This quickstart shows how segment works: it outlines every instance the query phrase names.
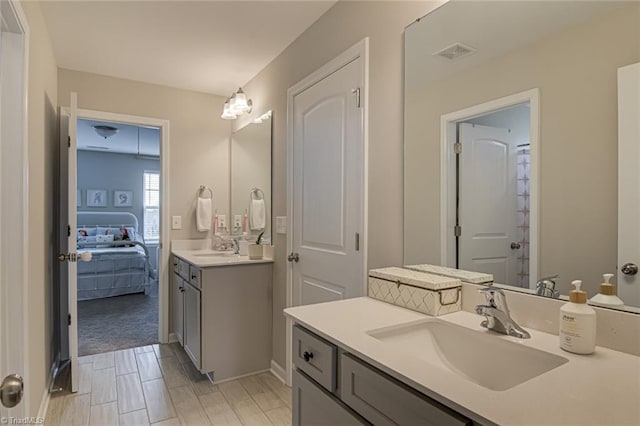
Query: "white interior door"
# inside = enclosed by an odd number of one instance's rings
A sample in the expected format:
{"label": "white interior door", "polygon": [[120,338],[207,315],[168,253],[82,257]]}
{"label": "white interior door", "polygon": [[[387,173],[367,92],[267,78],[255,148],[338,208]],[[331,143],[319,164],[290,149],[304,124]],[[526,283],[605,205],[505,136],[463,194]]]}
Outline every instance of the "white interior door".
{"label": "white interior door", "polygon": [[364,220],[363,193],[364,148],[363,129],[363,109],[360,103],[360,90],[363,86],[363,58],[359,57],[295,96],[293,100],[293,188],[292,249],[300,261],[293,262],[293,278],[292,301],[294,306],[317,303],[360,296],[364,294],[364,273],[362,240]]}
{"label": "white interior door", "polygon": [[78,338],[77,315],[77,265],[75,256],[77,249],[77,158],[77,94],[72,92],[67,114],[61,114],[61,150],[60,157],[61,182],[60,216],[61,224],[60,253],[70,254],[74,257],[63,264],[60,270],[61,274],[60,285],[60,299],[61,359],[69,359],[71,364],[71,387],[73,392],[78,391]]}
{"label": "white interior door", "polygon": [[628,306],[640,306],[640,282],[639,273],[633,273],[633,267],[627,264],[635,265],[635,272],[640,264],[640,167],[640,93],[640,63],[618,68],[618,117],[619,121],[618,142],[618,160],[619,166],[618,189],[618,295]]}
{"label": "white interior door", "polygon": [[459,222],[461,226],[461,235],[459,239],[459,268],[469,270],[493,274],[495,281],[499,283],[516,283],[516,265],[518,254],[522,251],[517,248],[516,233],[517,206],[516,181],[517,143],[508,129],[464,123],[460,123],[459,128],[462,151],[460,155],[459,176]]}

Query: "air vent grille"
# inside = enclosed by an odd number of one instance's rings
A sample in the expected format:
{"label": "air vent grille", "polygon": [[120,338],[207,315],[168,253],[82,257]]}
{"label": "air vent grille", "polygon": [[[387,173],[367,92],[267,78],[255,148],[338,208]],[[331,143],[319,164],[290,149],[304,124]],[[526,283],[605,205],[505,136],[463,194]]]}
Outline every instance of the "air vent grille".
{"label": "air vent grille", "polygon": [[93,149],[104,150],[108,150],[111,148],[99,146],[88,145],[86,148]]}
{"label": "air vent grille", "polygon": [[434,56],[438,56],[451,61],[459,59],[461,57],[469,55],[474,53],[478,50],[462,43],[457,42],[443,49],[432,54]]}

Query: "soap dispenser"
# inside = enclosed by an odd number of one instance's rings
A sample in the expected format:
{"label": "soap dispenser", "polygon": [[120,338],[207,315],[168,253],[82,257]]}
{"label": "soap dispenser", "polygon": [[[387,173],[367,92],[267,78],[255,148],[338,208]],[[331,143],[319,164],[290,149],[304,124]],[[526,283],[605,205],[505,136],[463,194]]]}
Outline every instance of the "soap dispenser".
{"label": "soap dispenser", "polygon": [[603,306],[619,307],[624,306],[624,302],[616,295],[616,290],[615,285],[609,282],[614,275],[615,274],[603,274],[604,282],[600,284],[600,292],[589,300],[591,302],[598,305]]}
{"label": "soap dispenser", "polygon": [[569,296],[570,302],[563,305],[560,309],[560,328],[559,333],[560,347],[566,351],[578,354],[589,354],[595,352],[596,322],[596,314],[594,310],[586,304],[587,300],[587,293],[581,290],[582,281],[576,280],[571,283],[575,286],[575,290],[570,291]]}

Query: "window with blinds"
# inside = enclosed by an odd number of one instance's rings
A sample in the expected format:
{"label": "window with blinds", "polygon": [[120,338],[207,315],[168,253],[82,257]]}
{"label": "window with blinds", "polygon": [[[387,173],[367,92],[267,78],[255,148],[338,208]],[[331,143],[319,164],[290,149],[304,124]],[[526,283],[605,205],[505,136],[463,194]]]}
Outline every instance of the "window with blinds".
{"label": "window with blinds", "polygon": [[146,242],[157,240],[159,240],[160,232],[160,220],[159,216],[160,200],[160,172],[144,172],[143,192],[144,194],[144,215],[143,219],[144,225],[144,238]]}

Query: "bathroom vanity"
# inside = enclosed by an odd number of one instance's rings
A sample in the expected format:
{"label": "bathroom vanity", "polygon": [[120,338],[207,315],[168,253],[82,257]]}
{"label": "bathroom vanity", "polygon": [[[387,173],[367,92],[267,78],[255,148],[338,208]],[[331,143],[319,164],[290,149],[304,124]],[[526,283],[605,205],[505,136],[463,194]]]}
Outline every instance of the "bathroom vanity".
{"label": "bathroom vanity", "polygon": [[532,338],[524,340],[487,331],[480,326],[481,316],[462,311],[435,318],[369,298],[365,297],[321,304],[287,308],[284,313],[294,322],[293,343],[293,424],[308,424],[310,419],[321,418],[337,424],[479,424],[637,424],[640,419],[640,357],[600,347],[590,356],[576,355],[559,350],[557,336],[529,329]]}
{"label": "bathroom vanity", "polygon": [[249,260],[247,256],[240,256],[232,253],[209,250],[174,249],[172,260],[173,272],[171,290],[171,330],[177,340],[183,347],[197,369],[204,374],[211,374],[216,381],[232,378],[269,369],[271,356],[272,298],[272,259]]}

